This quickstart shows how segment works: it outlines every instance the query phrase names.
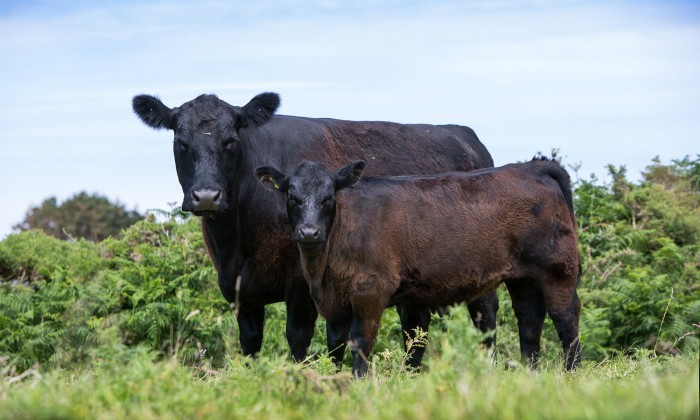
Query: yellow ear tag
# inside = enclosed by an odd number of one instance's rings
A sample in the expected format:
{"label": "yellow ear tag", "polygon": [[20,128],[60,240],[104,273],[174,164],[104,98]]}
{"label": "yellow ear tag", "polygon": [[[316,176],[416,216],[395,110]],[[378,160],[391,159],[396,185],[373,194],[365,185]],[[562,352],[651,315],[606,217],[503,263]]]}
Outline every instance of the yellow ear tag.
{"label": "yellow ear tag", "polygon": [[271,176],[270,175],[266,175],[265,178],[270,181],[271,181],[275,189],[279,189],[280,187],[276,180]]}

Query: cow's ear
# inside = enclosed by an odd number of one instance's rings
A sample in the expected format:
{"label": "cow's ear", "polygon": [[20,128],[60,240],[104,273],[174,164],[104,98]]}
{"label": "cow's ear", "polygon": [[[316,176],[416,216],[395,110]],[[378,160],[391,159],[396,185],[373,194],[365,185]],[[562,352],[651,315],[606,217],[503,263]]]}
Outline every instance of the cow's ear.
{"label": "cow's ear", "polygon": [[150,95],[136,95],[132,101],[132,106],[133,110],[143,123],[155,129],[174,129],[175,121],[173,110],[164,105],[158,98]]}
{"label": "cow's ear", "polygon": [[263,186],[269,190],[274,191],[274,190],[285,191],[286,189],[286,176],[282,173],[276,169],[272,167],[267,166],[265,167],[258,167],[255,171],[255,176]]}
{"label": "cow's ear", "polygon": [[362,174],[365,165],[365,161],[357,161],[339,170],[338,171],[336,176],[335,185],[336,190],[338,190],[352,186],[358,182]]}
{"label": "cow's ear", "polygon": [[265,92],[257,95],[248,103],[242,107],[236,115],[236,130],[245,127],[255,127],[265,124],[271,118],[278,108],[280,104],[280,98],[278,94],[269,92]]}

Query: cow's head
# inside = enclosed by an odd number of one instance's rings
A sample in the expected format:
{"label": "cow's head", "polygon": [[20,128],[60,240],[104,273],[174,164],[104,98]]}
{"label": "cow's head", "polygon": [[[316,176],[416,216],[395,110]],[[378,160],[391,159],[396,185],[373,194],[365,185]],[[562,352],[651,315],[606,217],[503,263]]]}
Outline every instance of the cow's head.
{"label": "cow's head", "polygon": [[239,133],[242,128],[259,126],[266,123],[272,116],[280,104],[279,96],[275,93],[263,93],[254,97],[249,103],[242,107],[231,106],[214,95],[202,95],[176,108],[169,108],[156,97],[148,95],[138,95],[133,98],[133,110],[145,124],[155,129],[168,129],[174,132],[174,153],[178,177],[184,194],[182,209],[200,215],[208,215],[228,211],[231,183],[240,164],[242,150]]}
{"label": "cow's head", "polygon": [[305,162],[300,165],[288,176],[273,167],[260,167],[255,170],[255,174],[259,181],[268,189],[278,191],[286,195],[288,220],[292,228],[292,239],[298,244],[302,251],[313,251],[319,248],[325,243],[335,218],[336,204],[335,200],[337,191],[354,185],[360,178],[365,165],[364,161],[357,161],[337,171],[331,171],[321,164],[313,162]]}

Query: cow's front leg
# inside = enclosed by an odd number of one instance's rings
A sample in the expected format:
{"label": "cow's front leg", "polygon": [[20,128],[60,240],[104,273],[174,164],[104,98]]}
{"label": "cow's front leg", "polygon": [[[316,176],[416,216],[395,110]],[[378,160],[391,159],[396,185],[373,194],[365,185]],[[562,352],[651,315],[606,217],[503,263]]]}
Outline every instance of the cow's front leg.
{"label": "cow's front leg", "polygon": [[239,327],[239,339],[244,356],[251,356],[255,357],[260,350],[262,345],[263,336],[264,318],[265,313],[264,306],[241,306],[237,312],[237,319]]}
{"label": "cow's front leg", "polygon": [[293,359],[298,362],[303,361],[306,356],[314,332],[315,324],[318,314],[314,303],[310,295],[307,283],[301,277],[292,281],[292,285],[288,290],[286,297],[287,314],[286,333],[286,337],[289,344]]}
{"label": "cow's front leg", "polygon": [[326,320],[327,345],[331,359],[333,360],[338,370],[340,370],[343,362],[344,354],[347,344],[349,334],[349,330],[351,325],[349,321],[335,321]]}
{"label": "cow's front leg", "polygon": [[262,345],[265,310],[263,305],[250,304],[251,298],[251,285],[250,281],[252,269],[252,265],[249,260],[243,264],[240,275],[236,276],[233,259],[219,261],[219,287],[225,299],[232,305],[239,325],[239,339],[244,356],[255,356],[260,350]]}

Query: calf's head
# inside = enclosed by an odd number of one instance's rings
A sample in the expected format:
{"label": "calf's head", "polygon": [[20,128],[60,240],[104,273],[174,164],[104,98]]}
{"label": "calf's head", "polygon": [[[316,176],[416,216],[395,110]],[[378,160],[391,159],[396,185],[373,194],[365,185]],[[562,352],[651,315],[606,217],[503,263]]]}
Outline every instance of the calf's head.
{"label": "calf's head", "polygon": [[243,154],[240,133],[243,128],[259,126],[267,122],[278,108],[280,100],[276,93],[263,93],[254,97],[249,103],[242,107],[231,106],[214,95],[202,95],[178,107],[170,108],[163,104],[158,98],[148,95],[138,95],[133,98],[132,106],[134,111],[143,123],[155,129],[168,129],[174,132],[174,142],[173,146],[177,173],[184,194],[182,209],[200,215],[211,215],[228,210],[232,185]]}
{"label": "calf's head", "polygon": [[299,246],[302,251],[313,251],[322,247],[325,243],[335,218],[337,191],[354,185],[360,178],[365,165],[364,161],[357,161],[337,171],[330,170],[320,163],[306,162],[299,165],[289,176],[272,167],[260,167],[255,170],[255,175],[264,187],[274,191],[278,191],[286,196],[286,202],[288,221],[292,228],[292,238]]}

